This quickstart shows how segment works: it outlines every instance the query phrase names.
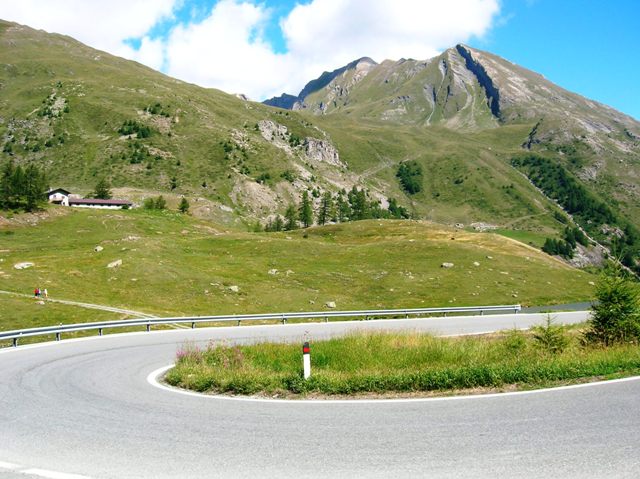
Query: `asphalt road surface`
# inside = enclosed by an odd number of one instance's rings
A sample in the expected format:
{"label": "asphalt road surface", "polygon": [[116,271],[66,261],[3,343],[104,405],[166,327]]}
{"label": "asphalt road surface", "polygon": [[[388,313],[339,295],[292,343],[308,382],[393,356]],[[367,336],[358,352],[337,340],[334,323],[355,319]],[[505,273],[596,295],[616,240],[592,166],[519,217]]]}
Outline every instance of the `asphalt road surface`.
{"label": "asphalt road surface", "polygon": [[[634,379],[590,386],[529,393],[431,400],[343,402],[247,401],[181,394],[151,385],[147,378],[154,371],[172,362],[177,348],[186,340],[205,343],[213,338],[244,343],[263,340],[300,341],[307,336],[311,341],[357,328],[428,330],[443,335],[466,334],[531,325],[544,319],[544,315],[522,314],[478,317],[222,328],[113,335],[0,350],[0,477],[96,478],[263,477],[557,477],[640,477],[640,380]],[[586,313],[556,313],[559,322],[584,321]]]}

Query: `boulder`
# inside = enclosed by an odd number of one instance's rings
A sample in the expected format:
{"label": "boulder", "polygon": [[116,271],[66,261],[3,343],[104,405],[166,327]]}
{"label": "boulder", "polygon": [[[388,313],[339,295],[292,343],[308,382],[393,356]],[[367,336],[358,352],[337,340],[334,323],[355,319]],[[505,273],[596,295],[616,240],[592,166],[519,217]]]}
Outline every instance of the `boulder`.
{"label": "boulder", "polygon": [[276,269],[270,269],[268,272],[269,275],[273,275],[274,276],[278,274],[278,270]]}
{"label": "boulder", "polygon": [[475,262],[474,260],[473,265],[477,267],[480,266],[480,263],[476,261]]}
{"label": "boulder", "polygon": [[94,248],[95,253],[96,252],[100,252],[104,250],[105,249],[101,246],[99,245]]}
{"label": "boulder", "polygon": [[30,262],[22,262],[14,265],[14,267],[16,270],[20,270],[29,268],[34,266],[34,263]]}
{"label": "boulder", "polygon": [[117,260],[112,262],[107,265],[107,268],[114,268],[118,267],[122,265],[122,260],[120,259]]}
{"label": "boulder", "polygon": [[240,290],[239,286],[235,285],[231,285],[233,286],[229,286],[229,288],[228,288],[231,292],[238,293]]}
{"label": "boulder", "polygon": [[454,267],[454,264],[449,262],[445,262],[441,264],[442,269],[443,268],[450,268]]}
{"label": "boulder", "polygon": [[325,305],[327,308],[334,309],[336,308],[336,303],[333,301],[329,301],[325,303]]}

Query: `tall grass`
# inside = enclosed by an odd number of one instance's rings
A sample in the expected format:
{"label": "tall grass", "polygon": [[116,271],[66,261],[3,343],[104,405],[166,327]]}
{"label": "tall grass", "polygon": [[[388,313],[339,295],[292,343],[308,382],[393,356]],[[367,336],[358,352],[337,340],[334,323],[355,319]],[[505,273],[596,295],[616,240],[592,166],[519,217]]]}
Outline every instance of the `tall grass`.
{"label": "tall grass", "polygon": [[312,344],[312,377],[305,381],[302,377],[301,345],[264,343],[250,346],[234,346],[212,343],[202,350],[192,347],[183,348],[178,354],[176,365],[165,377],[169,384],[198,391],[241,394],[276,393],[343,395],[365,393],[444,391],[484,388],[500,388],[510,385],[526,388],[559,382],[569,382],[587,378],[640,372],[640,347],[633,345],[622,345],[606,348],[582,346],[577,333],[564,330],[567,345],[561,350],[551,349],[533,334],[514,331],[498,335],[460,338],[439,338],[422,334],[359,334]]}

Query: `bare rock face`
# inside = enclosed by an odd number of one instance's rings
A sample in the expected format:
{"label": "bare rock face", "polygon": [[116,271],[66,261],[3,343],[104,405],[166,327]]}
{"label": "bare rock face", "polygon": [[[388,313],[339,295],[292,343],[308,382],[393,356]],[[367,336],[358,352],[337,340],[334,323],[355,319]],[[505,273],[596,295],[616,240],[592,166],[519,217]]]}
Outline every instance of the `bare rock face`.
{"label": "bare rock face", "polygon": [[288,134],[288,130],[286,126],[282,125],[270,120],[260,120],[258,123],[258,127],[264,139],[270,142],[273,142],[277,140],[285,141]]}
{"label": "bare rock face", "polygon": [[304,140],[305,154],[310,160],[329,164],[335,166],[342,167],[346,166],[340,159],[337,149],[329,142],[325,140],[321,140],[309,137]]}
{"label": "bare rock face", "polygon": [[599,245],[586,248],[579,244],[576,247],[573,258],[569,259],[569,263],[575,267],[582,268],[589,266],[601,266],[604,264],[607,254],[603,247]]}

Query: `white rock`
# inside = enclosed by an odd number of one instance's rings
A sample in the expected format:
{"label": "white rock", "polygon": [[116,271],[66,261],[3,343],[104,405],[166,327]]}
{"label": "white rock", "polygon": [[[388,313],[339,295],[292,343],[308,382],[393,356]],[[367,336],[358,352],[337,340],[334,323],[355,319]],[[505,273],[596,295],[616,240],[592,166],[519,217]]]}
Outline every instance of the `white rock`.
{"label": "white rock", "polygon": [[231,285],[233,286],[229,286],[229,288],[228,288],[231,292],[238,293],[240,290],[239,286],[235,285]]}
{"label": "white rock", "polygon": [[336,303],[333,301],[329,301],[325,303],[325,306],[328,308],[336,308]]}
{"label": "white rock", "polygon": [[34,263],[30,262],[22,262],[14,265],[14,268],[18,270],[26,269],[34,266]]}
{"label": "white rock", "polygon": [[100,252],[104,250],[105,249],[101,246],[99,245],[94,248],[95,253],[96,252]]}
{"label": "white rock", "polygon": [[274,275],[274,276],[278,274],[278,270],[276,269],[270,269],[268,272],[269,275]]}
{"label": "white rock", "polygon": [[487,255],[486,258],[491,260],[492,258],[493,260],[493,257],[489,255]]}
{"label": "white rock", "polygon": [[477,267],[480,266],[480,263],[476,261],[472,263],[474,264],[473,265]]}
{"label": "white rock", "polygon": [[112,262],[107,265],[107,268],[114,268],[118,267],[122,265],[122,260],[120,259],[117,260]]}
{"label": "white rock", "polygon": [[453,263],[445,262],[441,264],[442,269],[443,268],[450,268],[454,267],[454,265]]}

